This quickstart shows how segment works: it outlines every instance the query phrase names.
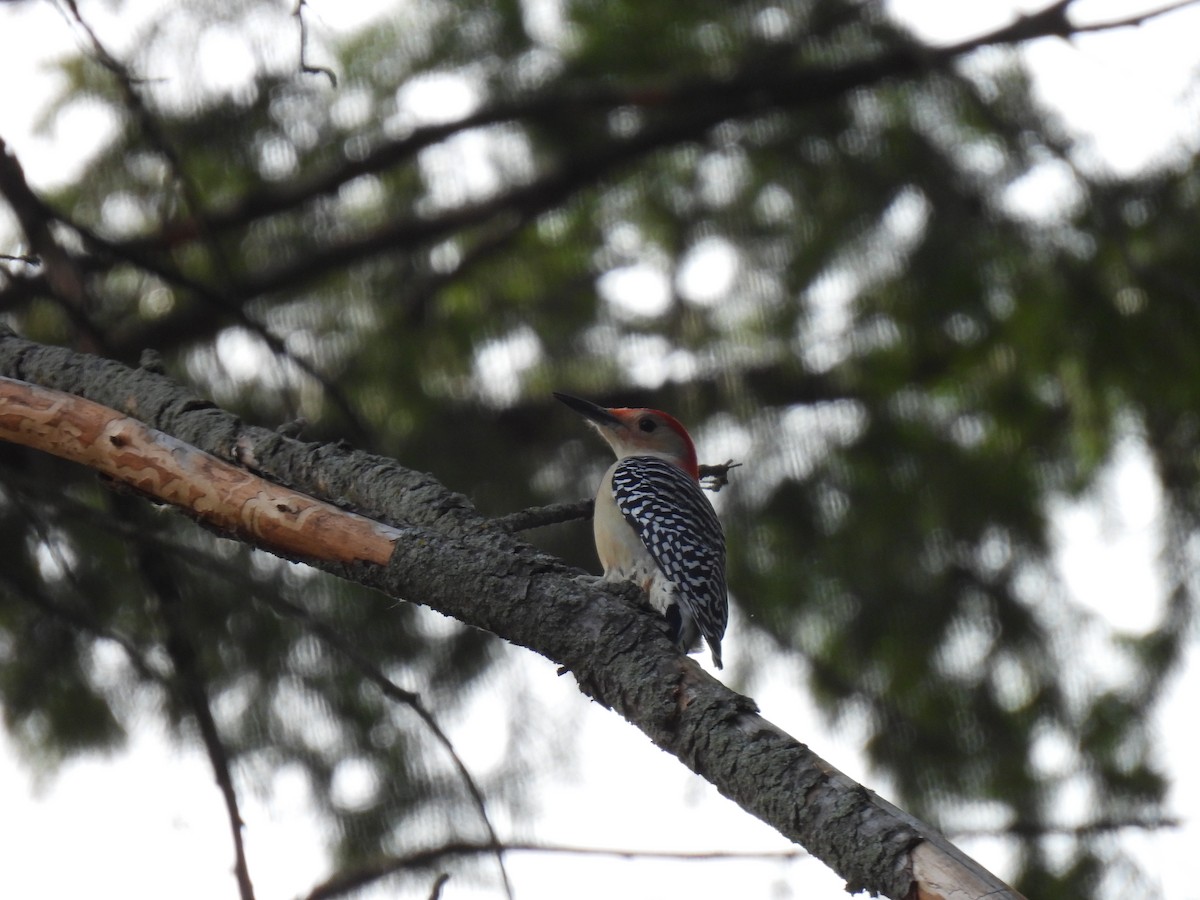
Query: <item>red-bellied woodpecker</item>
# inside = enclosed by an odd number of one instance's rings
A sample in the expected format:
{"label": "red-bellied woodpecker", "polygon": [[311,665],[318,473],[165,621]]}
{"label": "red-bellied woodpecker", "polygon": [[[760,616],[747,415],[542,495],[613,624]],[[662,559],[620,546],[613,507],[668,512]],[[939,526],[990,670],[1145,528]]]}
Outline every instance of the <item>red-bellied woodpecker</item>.
{"label": "red-bellied woodpecker", "polygon": [[698,462],[693,443],[685,428],[668,413],[644,408],[605,408],[570,395],[555,392],[555,397],[588,420],[616,452],[617,460],[605,473],[596,496],[594,519],[595,542],[606,580],[635,582],[647,592],[651,605],[667,618],[674,641],[688,653],[699,649],[701,635],[707,641],[715,667],[722,668],[721,643],[729,616],[725,578],[725,542],[720,522],[699,484]]}

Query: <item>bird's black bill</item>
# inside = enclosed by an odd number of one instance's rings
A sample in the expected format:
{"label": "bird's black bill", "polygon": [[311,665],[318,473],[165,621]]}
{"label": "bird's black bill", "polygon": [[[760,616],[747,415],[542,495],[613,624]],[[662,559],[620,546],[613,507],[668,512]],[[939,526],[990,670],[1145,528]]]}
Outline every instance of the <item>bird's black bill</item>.
{"label": "bird's black bill", "polygon": [[620,424],[620,420],[605,408],[586,400],[565,393],[553,392],[554,397],[577,413],[600,425],[615,425]]}

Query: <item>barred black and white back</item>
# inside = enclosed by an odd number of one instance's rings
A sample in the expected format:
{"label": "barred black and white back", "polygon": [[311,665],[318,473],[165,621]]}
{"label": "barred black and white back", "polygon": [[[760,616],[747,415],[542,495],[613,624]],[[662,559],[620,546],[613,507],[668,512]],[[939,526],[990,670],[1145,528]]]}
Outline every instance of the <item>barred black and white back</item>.
{"label": "barred black and white back", "polygon": [[[655,456],[632,456],[622,459],[612,472],[612,490],[618,509],[640,537],[663,576],[670,583],[678,610],[677,629],[673,637],[686,652],[697,648],[701,635],[707,641],[716,668],[722,668],[721,643],[728,621],[728,603],[725,576],[725,543],[721,524],[699,484],[676,465]],[[670,611],[666,610],[668,621],[674,621]]]}

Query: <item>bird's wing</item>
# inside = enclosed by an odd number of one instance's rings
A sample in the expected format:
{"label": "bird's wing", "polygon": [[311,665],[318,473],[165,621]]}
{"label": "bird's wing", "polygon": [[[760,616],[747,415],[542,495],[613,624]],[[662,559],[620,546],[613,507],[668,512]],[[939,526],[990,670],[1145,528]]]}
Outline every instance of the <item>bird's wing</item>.
{"label": "bird's wing", "polygon": [[725,542],[720,522],[698,483],[676,466],[657,457],[637,456],[623,459],[613,472],[612,487],[618,508],[640,537],[661,571],[676,588],[680,604],[696,623],[718,661],[720,642],[727,624],[728,610],[725,576]]}

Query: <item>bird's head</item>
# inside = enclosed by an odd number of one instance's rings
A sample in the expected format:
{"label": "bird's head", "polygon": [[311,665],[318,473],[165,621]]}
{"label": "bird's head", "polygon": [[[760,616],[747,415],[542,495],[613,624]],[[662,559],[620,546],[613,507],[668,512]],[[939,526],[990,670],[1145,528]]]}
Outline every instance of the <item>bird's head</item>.
{"label": "bird's head", "polygon": [[672,416],[662,411],[648,408],[606,408],[569,394],[554,392],[556,398],[589,421],[611,446],[619,459],[631,456],[655,456],[671,462],[698,480],[699,476],[697,457],[693,442],[683,425]]}

